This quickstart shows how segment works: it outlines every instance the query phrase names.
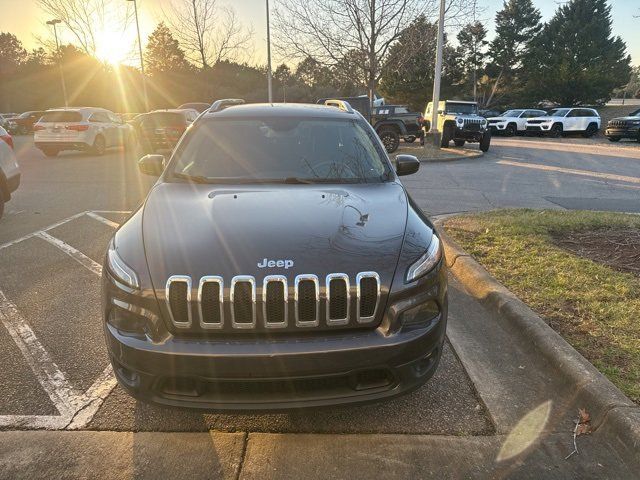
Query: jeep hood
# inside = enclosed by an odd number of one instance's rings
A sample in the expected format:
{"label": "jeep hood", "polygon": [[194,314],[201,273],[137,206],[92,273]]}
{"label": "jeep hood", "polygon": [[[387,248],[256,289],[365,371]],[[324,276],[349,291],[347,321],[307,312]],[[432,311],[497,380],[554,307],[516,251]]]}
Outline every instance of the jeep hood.
{"label": "jeep hood", "polygon": [[610,120],[611,121],[630,121],[628,122],[636,121],[640,121],[640,116],[624,116],[622,117],[617,117]]}
{"label": "jeep hood", "polygon": [[[168,277],[175,275],[191,275],[195,286],[202,275],[222,275],[227,286],[234,275],[254,275],[259,285],[265,275],[286,275],[291,282],[297,274],[315,274],[323,281],[327,273],[347,273],[353,280],[358,272],[377,271],[384,286],[391,284],[402,245],[407,215],[407,198],[402,185],[393,182],[374,184],[338,185],[263,185],[229,186],[176,183],[160,183],[151,191],[144,205],[143,232],[145,251],[154,289],[164,289]],[[294,264],[282,262],[288,266],[259,268],[264,259],[290,261]]]}

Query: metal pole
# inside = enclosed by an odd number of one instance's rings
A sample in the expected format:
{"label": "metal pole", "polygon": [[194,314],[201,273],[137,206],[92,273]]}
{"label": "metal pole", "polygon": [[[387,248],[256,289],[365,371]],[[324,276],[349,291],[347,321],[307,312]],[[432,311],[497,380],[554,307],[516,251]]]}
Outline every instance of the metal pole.
{"label": "metal pole", "polygon": [[144,67],[143,55],[142,50],[140,33],[137,6],[137,0],[128,0],[133,1],[136,23],[138,43],[141,69],[143,88],[144,100],[146,111],[150,110],[149,106],[149,102],[147,90],[146,79]]}
{"label": "metal pole", "polygon": [[56,24],[61,23],[60,20],[52,20],[47,22],[47,24],[52,25],[54,30],[54,34],[56,45],[56,49],[58,57],[58,62],[57,60],[61,80],[61,84],[63,96],[65,107],[68,107],[68,99],[64,74],[61,61],[60,52],[60,48],[57,33]]}
{"label": "metal pole", "polygon": [[430,133],[432,134],[434,145],[439,146],[440,142],[440,133],[438,129],[438,110],[440,98],[440,89],[442,69],[443,57],[444,28],[445,6],[445,0],[440,0],[440,6],[438,26],[436,59],[434,77],[433,96],[432,100],[433,104]]}
{"label": "metal pole", "polygon": [[266,8],[267,30],[267,65],[268,73],[267,71],[268,89],[268,102],[273,104],[272,79],[271,51],[270,32],[270,17],[269,0],[266,0]]}

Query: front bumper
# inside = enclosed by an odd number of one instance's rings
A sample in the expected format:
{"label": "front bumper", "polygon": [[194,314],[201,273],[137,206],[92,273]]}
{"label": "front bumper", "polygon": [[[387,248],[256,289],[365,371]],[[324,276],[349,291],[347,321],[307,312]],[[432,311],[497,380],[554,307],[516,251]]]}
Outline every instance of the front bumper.
{"label": "front bumper", "polygon": [[606,137],[621,138],[634,138],[632,139],[640,138],[640,126],[630,126],[625,128],[615,127],[607,127],[604,133]]}
{"label": "front bumper", "polygon": [[35,144],[36,148],[43,150],[44,149],[54,149],[59,151],[68,150],[75,150],[86,151],[90,150],[92,146],[84,142],[72,141],[36,141]]}
{"label": "front bumper", "polygon": [[531,125],[527,124],[526,127],[526,132],[533,133],[542,133],[549,132],[551,128],[552,124],[539,124]]}
{"label": "front bumper", "polygon": [[[386,311],[385,318],[378,328],[325,331],[288,332],[264,334],[233,334],[214,336],[174,336],[164,328],[162,320],[158,319],[156,334],[135,335],[120,331],[108,322],[104,323],[108,352],[118,383],[137,399],[167,406],[216,411],[270,411],[374,402],[391,398],[412,391],[426,382],[436,370],[443,348],[447,319],[446,271],[441,265],[433,274],[429,274],[416,292],[402,296]],[[407,329],[389,328],[402,313],[429,301],[436,301],[440,310],[436,316]],[[105,289],[105,315],[109,314],[114,284],[109,274],[103,274],[103,285]],[[152,293],[143,300],[147,309],[151,304]],[[126,297],[121,291],[117,296]]]}
{"label": "front bumper", "polygon": [[17,190],[20,184],[21,179],[21,175],[18,171],[18,173],[11,177],[7,179],[7,185],[9,194],[12,193]]}
{"label": "front bumper", "polygon": [[141,341],[121,336],[112,326],[107,325],[106,332],[111,361],[118,381],[131,395],[144,401],[170,406],[210,410],[255,411],[268,411],[373,402],[394,397],[418,388],[434,374],[441,356],[446,326],[446,311],[426,328],[384,339],[376,330],[294,342],[290,339],[207,343],[197,340],[174,339],[161,346],[144,345]]}
{"label": "front bumper", "polygon": [[482,138],[486,130],[472,130],[456,127],[454,139],[463,139],[467,141],[475,142],[479,142]]}

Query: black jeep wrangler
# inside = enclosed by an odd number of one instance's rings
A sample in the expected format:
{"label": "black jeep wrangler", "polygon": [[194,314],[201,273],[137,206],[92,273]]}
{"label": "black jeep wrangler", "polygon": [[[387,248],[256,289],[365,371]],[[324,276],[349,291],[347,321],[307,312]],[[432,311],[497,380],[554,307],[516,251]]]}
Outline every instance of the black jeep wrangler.
{"label": "black jeep wrangler", "polygon": [[359,112],[363,117],[369,121],[380,138],[388,154],[396,151],[399,146],[401,137],[408,143],[412,143],[417,139],[422,139],[424,134],[422,127],[423,120],[421,114],[416,112],[410,112],[406,106],[400,105],[387,105],[370,108],[370,102],[368,97],[345,97],[336,99],[320,99],[317,103],[322,104],[326,104],[332,100],[346,101],[351,107]]}
{"label": "black jeep wrangler", "polygon": [[400,155],[391,162],[371,125],[345,102],[336,102],[337,108],[316,105],[282,104],[229,105],[219,101],[187,130],[168,161],[161,155],[147,155],[138,162],[142,172],[161,176],[139,209],[116,232],[107,251],[103,272],[103,315],[107,347],[117,381],[135,397],[160,404],[212,410],[273,410],[380,401],[417,389],[434,374],[442,353],[447,319],[447,277],[443,248],[434,227],[409,196],[399,177],[416,172],[420,164],[414,156]]}

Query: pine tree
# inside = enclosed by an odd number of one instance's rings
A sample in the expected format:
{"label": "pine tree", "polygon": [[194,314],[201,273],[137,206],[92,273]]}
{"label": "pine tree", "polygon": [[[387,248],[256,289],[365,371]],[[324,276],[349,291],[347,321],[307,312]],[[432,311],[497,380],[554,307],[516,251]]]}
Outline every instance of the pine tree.
{"label": "pine tree", "polygon": [[[426,104],[431,98],[435,61],[437,30],[436,24],[429,22],[425,16],[421,16],[404,29],[398,41],[391,47],[383,69],[380,85],[380,90],[387,100],[408,105],[419,111],[424,111]],[[443,73],[441,88],[441,98],[443,99],[459,92],[458,82],[461,72],[455,49],[448,44],[445,37]],[[412,50],[416,42],[421,45],[420,53],[407,56],[407,52]]]}
{"label": "pine tree", "polygon": [[464,83],[467,87],[468,92],[476,102],[477,100],[478,79],[482,76],[486,59],[486,46],[490,43],[486,40],[487,30],[481,22],[478,21],[465,25],[460,31],[457,36],[458,43],[457,54],[464,72]]}
{"label": "pine tree", "polygon": [[560,6],[535,43],[534,51],[530,60],[528,87],[537,98],[568,106],[604,103],[610,99],[613,90],[626,84],[631,76],[630,56],[626,54],[626,46],[621,38],[612,35],[610,8],[606,0],[572,0],[567,4]]}
{"label": "pine tree", "polygon": [[180,48],[179,43],[173,36],[168,27],[161,21],[149,37],[145,53],[145,61],[148,72],[151,76],[163,73],[179,73],[189,70],[190,66],[185,57],[184,51]]}
{"label": "pine tree", "polygon": [[488,105],[499,99],[506,103],[515,101],[519,96],[522,79],[526,74],[522,71],[525,61],[530,54],[532,41],[536,38],[542,28],[540,11],[534,7],[532,0],[504,0],[503,9],[497,12],[495,19],[495,39],[490,43],[489,53],[492,61],[488,67],[489,76],[492,77],[492,86],[487,99]]}

